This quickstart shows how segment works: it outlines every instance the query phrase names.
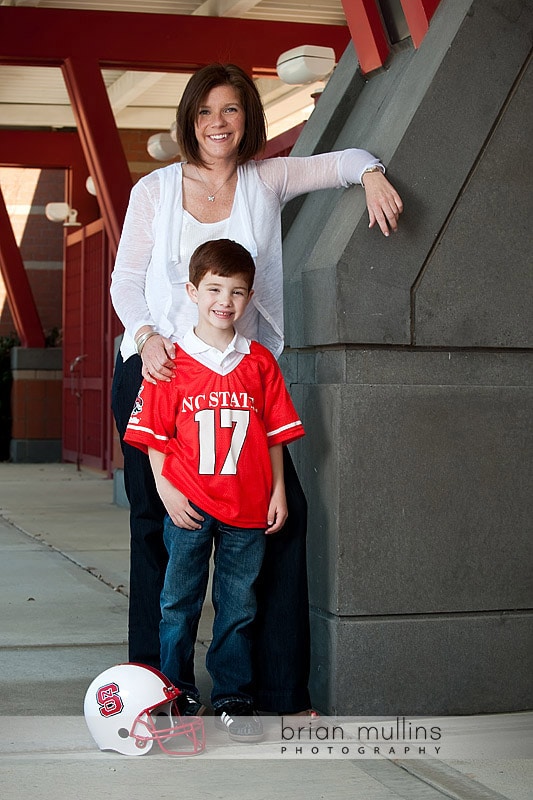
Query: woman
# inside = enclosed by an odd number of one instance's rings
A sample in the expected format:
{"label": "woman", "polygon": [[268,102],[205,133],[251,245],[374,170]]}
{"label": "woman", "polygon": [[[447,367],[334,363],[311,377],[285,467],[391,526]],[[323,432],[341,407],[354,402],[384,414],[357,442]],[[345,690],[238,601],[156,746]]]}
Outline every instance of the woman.
{"label": "woman", "polygon": [[[265,118],[260,98],[253,81],[237,66],[214,64],[199,70],[188,82],[177,112],[177,131],[184,162],[159,169],[144,177],[133,188],[113,273],[111,292],[114,307],[125,328],[113,383],[113,413],[122,439],[142,377],[153,383],[172,380],[173,341],[195,322],[196,307],[188,300],[185,290],[190,256],[197,246],[207,239],[226,238],[237,241],[251,252],[256,262],[255,295],[238,327],[240,333],[263,343],[278,357],[283,349],[283,284],[281,250],[281,207],[288,199],[315,189],[364,184],[371,228],[376,222],[385,236],[396,230],[403,203],[384,175],[380,161],[361,149],[302,158],[282,158],[254,161],[266,144]],[[289,518],[283,531],[269,537],[258,595],[259,614],[256,643],[257,703],[263,712],[311,714],[307,684],[309,669],[309,628],[305,555],[306,503],[288,453],[284,453]],[[155,666],[159,665],[159,599],[167,558],[162,538],[164,509],[156,490],[147,458],[139,450],[123,444],[126,493],[130,501],[131,553],[129,632],[129,660]]]}

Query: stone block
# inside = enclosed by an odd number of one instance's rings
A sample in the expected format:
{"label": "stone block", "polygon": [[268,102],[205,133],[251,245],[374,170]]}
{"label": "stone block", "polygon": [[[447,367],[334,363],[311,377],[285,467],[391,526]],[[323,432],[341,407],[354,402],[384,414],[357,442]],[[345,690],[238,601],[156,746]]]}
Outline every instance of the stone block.
{"label": "stone block", "polygon": [[62,371],[62,348],[34,348],[14,347],[11,351],[11,367],[12,371],[21,370],[56,371]]}
{"label": "stone block", "polygon": [[311,677],[311,695],[314,703],[323,713],[355,716],[448,715],[499,713],[532,709],[533,691],[530,677],[533,671],[533,616],[531,612],[417,616],[409,617],[335,618],[313,611],[311,617],[313,647]]}
{"label": "stone block", "polygon": [[117,468],[113,470],[113,503],[120,507],[129,508],[129,502],[125,491],[124,474],[124,468]]}
{"label": "stone block", "polygon": [[425,266],[415,296],[415,342],[421,345],[522,348],[533,346],[533,294],[532,239],[528,221],[533,218],[533,195],[530,176],[524,166],[533,162],[533,118],[530,100],[533,95],[533,68],[531,64],[519,80],[466,184],[459,203],[451,210],[448,223]]}
{"label": "stone block", "polygon": [[62,461],[62,439],[11,439],[10,444],[10,460],[14,463],[58,463]]}
{"label": "stone block", "polygon": [[[526,354],[494,355],[507,384],[491,380],[498,371],[489,354],[402,353],[396,371],[389,371],[394,352],[347,351],[346,372],[353,383],[296,386],[307,435],[301,443],[301,478],[309,503],[309,564],[311,604],[331,614],[350,615],[408,614],[505,610],[530,607],[533,503],[529,480],[533,470],[533,424],[530,411],[533,401],[531,358]],[[317,367],[317,375],[326,379],[337,378],[341,371]],[[342,363],[341,352],[317,354],[317,362],[334,356]]]}

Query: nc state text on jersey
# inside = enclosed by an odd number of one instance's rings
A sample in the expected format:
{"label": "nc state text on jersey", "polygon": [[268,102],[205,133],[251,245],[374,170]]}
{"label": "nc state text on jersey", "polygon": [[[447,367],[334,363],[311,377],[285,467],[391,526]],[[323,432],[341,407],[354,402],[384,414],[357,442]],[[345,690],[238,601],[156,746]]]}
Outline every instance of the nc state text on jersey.
{"label": "nc state text on jersey", "polygon": [[250,396],[245,392],[219,391],[211,391],[208,395],[202,394],[183,398],[181,412],[184,413],[201,410],[207,408],[231,408],[246,409],[256,411],[254,403],[254,398]]}

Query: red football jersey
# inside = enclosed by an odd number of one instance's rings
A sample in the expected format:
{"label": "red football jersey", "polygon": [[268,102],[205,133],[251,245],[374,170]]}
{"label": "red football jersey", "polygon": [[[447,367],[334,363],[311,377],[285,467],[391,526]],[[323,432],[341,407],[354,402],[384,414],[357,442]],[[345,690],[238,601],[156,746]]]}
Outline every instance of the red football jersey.
{"label": "red football jersey", "polygon": [[159,382],[155,385],[143,381],[125,435],[125,441],[147,452],[149,446],[166,454],[162,474],[192,502],[224,523],[245,528],[266,528],[268,507],[272,490],[272,476],[269,447],[276,444],[286,444],[304,435],[304,430],[287,391],[278,364],[270,352],[258,342],[251,342],[250,351],[230,373],[223,376],[209,369],[176,345],[175,376],[170,382]]}

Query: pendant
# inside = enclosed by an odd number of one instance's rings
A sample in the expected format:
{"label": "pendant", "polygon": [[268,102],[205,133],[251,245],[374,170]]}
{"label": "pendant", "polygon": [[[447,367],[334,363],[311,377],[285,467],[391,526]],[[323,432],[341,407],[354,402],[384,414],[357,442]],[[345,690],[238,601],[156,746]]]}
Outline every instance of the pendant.
{"label": "pendant", "polygon": [[210,202],[214,202],[215,198],[215,196],[213,195],[211,195],[207,197],[208,201]]}

